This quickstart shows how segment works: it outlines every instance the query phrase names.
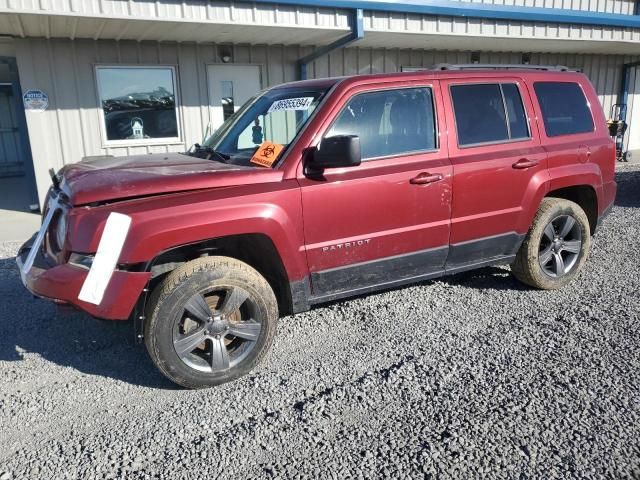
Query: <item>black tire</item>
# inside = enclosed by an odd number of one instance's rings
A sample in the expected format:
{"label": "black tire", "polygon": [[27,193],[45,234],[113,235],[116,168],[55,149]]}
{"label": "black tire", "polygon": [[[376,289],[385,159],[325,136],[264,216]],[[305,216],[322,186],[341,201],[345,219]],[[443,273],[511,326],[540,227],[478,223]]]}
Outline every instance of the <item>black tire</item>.
{"label": "black tire", "polygon": [[543,199],[524,241],[521,246],[511,267],[512,272],[517,279],[526,284],[536,288],[548,290],[561,288],[573,280],[583,267],[589,254],[591,239],[589,221],[583,209],[577,204],[568,200],[550,197]]}
{"label": "black tire", "polygon": [[249,372],[260,362],[271,346],[276,330],[278,315],[277,301],[269,284],[255,269],[236,259],[218,256],[211,256],[190,261],[170,273],[153,291],[147,309],[144,336],[147,349],[151,358],[160,371],[173,382],[187,388],[203,388],[217,385],[231,381]]}

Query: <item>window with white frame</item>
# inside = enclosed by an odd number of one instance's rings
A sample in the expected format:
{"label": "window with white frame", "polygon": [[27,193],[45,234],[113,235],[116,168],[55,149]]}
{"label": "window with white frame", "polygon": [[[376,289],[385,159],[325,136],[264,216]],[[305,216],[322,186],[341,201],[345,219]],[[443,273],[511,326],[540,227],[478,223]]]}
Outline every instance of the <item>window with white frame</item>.
{"label": "window with white frame", "polygon": [[103,113],[103,136],[107,143],[122,143],[129,144],[179,141],[180,137],[176,97],[176,81],[175,68],[171,66],[98,66],[95,71],[100,105]]}

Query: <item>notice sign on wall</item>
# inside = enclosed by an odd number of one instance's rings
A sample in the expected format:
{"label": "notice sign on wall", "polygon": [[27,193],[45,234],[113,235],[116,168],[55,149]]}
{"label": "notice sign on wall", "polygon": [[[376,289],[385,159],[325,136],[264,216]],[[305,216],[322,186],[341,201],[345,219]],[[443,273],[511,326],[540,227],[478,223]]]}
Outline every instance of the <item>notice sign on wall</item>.
{"label": "notice sign on wall", "polygon": [[26,110],[41,112],[46,110],[48,106],[49,101],[48,96],[44,91],[40,90],[27,90],[23,96],[23,100],[24,106]]}

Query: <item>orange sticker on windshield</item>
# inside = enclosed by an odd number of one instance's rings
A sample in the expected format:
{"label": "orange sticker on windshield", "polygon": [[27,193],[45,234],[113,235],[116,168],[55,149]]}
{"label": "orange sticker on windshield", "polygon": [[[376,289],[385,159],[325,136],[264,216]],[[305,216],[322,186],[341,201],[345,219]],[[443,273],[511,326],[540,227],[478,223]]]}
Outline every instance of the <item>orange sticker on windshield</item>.
{"label": "orange sticker on windshield", "polygon": [[264,141],[258,148],[254,154],[250,161],[255,164],[265,167],[270,168],[274,164],[285,145],[270,143],[272,142]]}

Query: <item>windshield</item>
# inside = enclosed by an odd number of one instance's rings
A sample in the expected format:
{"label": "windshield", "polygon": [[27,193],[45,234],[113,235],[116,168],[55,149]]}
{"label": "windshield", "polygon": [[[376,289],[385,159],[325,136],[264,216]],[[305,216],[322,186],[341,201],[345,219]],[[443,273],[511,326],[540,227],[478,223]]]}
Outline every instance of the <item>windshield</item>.
{"label": "windshield", "polygon": [[251,99],[235,113],[210,137],[205,141],[202,147],[214,150],[225,158],[225,162],[236,165],[269,167],[273,166],[282,153],[295,138],[319,104],[328,88],[308,88],[284,88],[267,91]]}

